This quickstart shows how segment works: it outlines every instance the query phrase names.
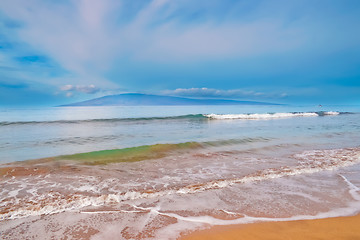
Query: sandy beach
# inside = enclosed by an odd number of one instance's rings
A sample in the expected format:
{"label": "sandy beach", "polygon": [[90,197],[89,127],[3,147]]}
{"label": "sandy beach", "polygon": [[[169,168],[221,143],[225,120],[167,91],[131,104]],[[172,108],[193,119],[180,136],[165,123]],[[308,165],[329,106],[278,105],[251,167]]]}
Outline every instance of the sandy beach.
{"label": "sandy beach", "polygon": [[360,215],[354,216],[322,219],[279,222],[266,222],[249,224],[225,226],[216,226],[206,230],[196,231],[179,239],[182,240],[209,240],[213,239],[220,240],[237,240],[241,239],[252,240],[298,240],[302,239],[313,240],[325,239],[350,240],[360,239]]}

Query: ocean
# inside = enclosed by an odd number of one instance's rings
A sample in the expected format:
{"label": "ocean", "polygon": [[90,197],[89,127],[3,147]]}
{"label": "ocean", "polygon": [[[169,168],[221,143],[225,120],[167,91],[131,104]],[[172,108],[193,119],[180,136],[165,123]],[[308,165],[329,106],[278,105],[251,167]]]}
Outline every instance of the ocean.
{"label": "ocean", "polygon": [[0,236],[6,239],[61,239],[65,236],[69,239],[173,239],[197,229],[207,228],[214,225],[225,225],[263,221],[280,221],[352,215],[360,212],[360,106],[303,106],[281,105],[256,106],[248,105],[233,105],[229,106],[183,106],[69,107],[0,109]]}

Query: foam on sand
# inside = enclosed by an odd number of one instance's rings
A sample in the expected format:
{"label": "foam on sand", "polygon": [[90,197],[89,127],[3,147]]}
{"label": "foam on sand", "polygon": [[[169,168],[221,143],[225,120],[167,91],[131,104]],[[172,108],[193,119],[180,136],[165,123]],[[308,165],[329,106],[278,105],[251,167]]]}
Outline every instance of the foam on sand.
{"label": "foam on sand", "polygon": [[[249,240],[276,239],[292,239],[296,240],[301,239],[356,239],[360,238],[359,223],[360,225],[360,215],[350,216],[360,212],[360,199],[359,188],[352,183],[344,175],[339,175],[345,182],[348,186],[349,192],[355,201],[350,202],[347,207],[332,210],[328,212],[324,212],[313,216],[308,215],[300,216],[302,215],[285,218],[273,218],[253,217],[245,216],[239,219],[223,221],[224,220],[213,219],[213,221],[206,221],[208,224],[217,226],[210,229],[198,231],[181,238],[183,240],[222,239],[226,240],[231,239],[236,239],[240,236],[245,239]],[[255,224],[248,224],[250,223],[257,223]]]}
{"label": "foam on sand", "polygon": [[[122,203],[130,200],[153,199],[173,195],[185,195],[203,192],[214,189],[220,189],[232,186],[235,184],[243,184],[280,178],[284,177],[315,173],[326,170],[332,170],[353,165],[359,163],[360,159],[360,152],[358,148],[350,149],[317,150],[302,152],[304,153],[293,156],[298,159],[299,165],[290,167],[286,166],[261,170],[245,176],[237,178],[220,179],[182,186],[177,186],[156,190],[152,189],[136,190],[128,190],[121,192],[118,191],[114,192],[100,193],[94,192],[94,195],[80,194],[80,189],[76,187],[76,191],[70,194],[64,195],[59,192],[49,192],[51,193],[25,197],[19,199],[15,198],[3,200],[0,206],[0,219],[13,219],[46,214],[52,214],[72,210],[79,210],[85,207],[92,206],[103,206]],[[350,188],[354,199],[358,197],[357,188],[348,180],[343,175],[342,177]],[[21,181],[21,186],[25,184],[23,180],[9,179],[7,184],[14,184],[18,181]]]}

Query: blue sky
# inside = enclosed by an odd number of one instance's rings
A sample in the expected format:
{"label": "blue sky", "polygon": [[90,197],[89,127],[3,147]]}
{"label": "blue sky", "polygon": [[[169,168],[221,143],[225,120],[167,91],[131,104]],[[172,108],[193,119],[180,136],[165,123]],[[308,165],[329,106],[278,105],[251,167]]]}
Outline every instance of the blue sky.
{"label": "blue sky", "polygon": [[49,106],[73,102],[111,94],[134,92],[192,97],[222,98],[304,104],[360,104],[360,0],[301,0],[297,1],[265,0],[155,0],[151,1],[99,0],[5,0],[0,2],[0,106],[39,105]]}

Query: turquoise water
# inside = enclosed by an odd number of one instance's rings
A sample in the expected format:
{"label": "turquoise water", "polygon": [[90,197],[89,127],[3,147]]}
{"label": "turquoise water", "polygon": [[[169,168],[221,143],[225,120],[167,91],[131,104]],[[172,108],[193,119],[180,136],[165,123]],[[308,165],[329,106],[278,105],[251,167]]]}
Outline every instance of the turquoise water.
{"label": "turquoise water", "polygon": [[[125,148],[162,143],[198,142],[261,137],[293,142],[295,138],[308,138],[315,142],[345,146],[347,142],[350,146],[358,144],[353,138],[359,132],[360,124],[360,114],[350,114],[332,115],[317,117],[294,117],[254,119],[231,119],[223,120],[207,118],[204,114],[243,114],[286,113],[300,112],[301,113],[335,111],[345,113],[360,113],[360,107],[352,106],[211,106],[140,106],[138,107],[62,107],[31,109],[0,109],[0,162],[2,163],[32,159],[101,150]],[[328,134],[337,135],[339,139],[329,139]]]}

